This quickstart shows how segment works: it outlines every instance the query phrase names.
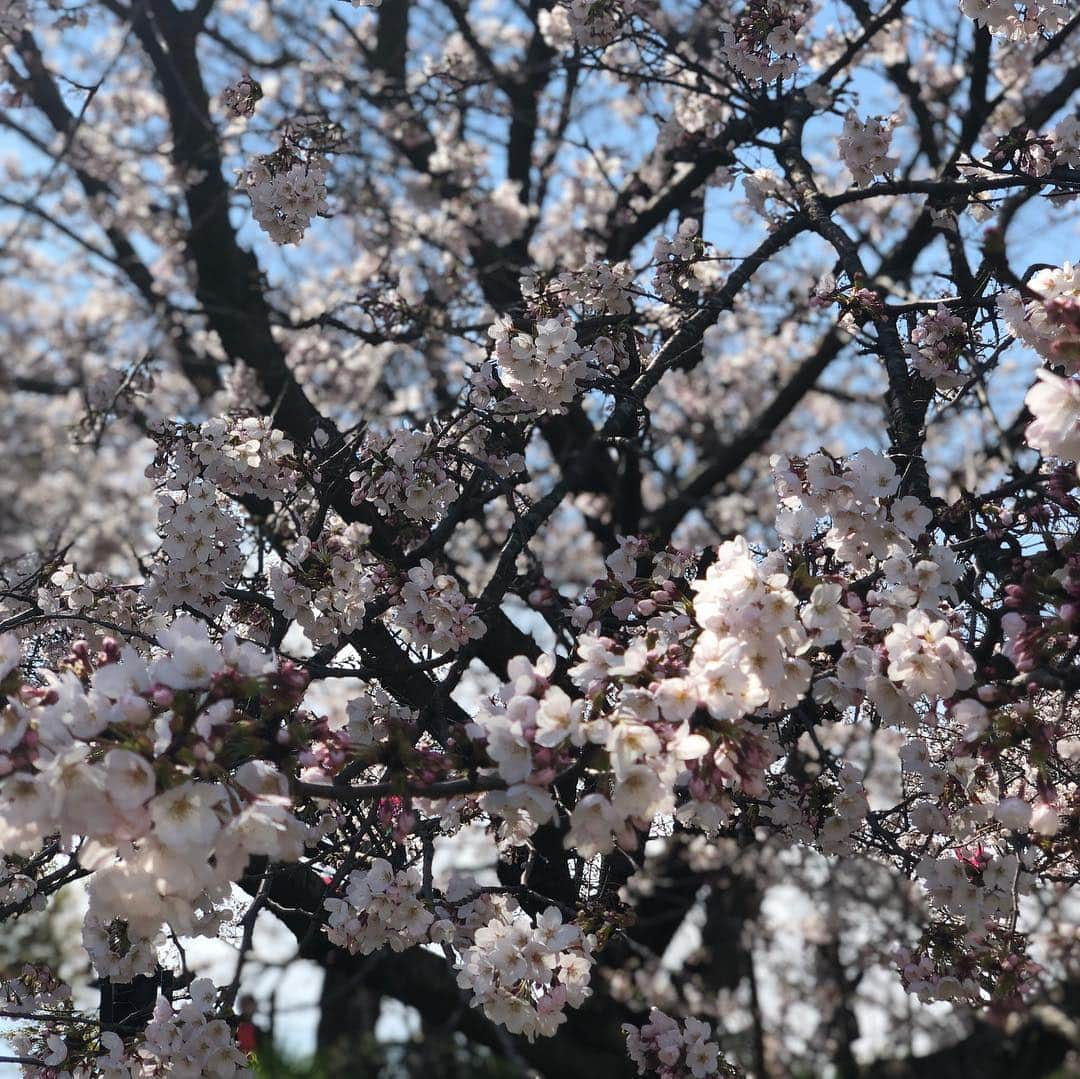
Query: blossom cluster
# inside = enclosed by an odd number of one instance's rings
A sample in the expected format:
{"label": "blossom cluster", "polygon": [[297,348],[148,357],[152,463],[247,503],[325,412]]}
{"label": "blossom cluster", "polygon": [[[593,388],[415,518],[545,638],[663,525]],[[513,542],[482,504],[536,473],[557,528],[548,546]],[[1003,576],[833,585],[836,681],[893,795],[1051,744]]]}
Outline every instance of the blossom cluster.
{"label": "blossom cluster", "polygon": [[1028,444],[1046,456],[1056,457],[1065,461],[1080,461],[1080,381],[1075,377],[1063,378],[1044,369],[1037,372],[1038,380],[1028,393],[1024,401],[1033,417],[1024,434]]}
{"label": "blossom cluster", "polygon": [[349,633],[361,624],[370,604],[382,594],[387,582],[387,575],[381,564],[368,562],[362,557],[367,543],[366,530],[359,524],[337,529],[327,528],[315,543],[303,536],[291,546],[283,559],[270,567],[268,576],[275,609],[288,619],[296,621],[313,644],[323,646]]}
{"label": "blossom cluster", "polygon": [[136,976],[152,974],[157,966],[159,948],[164,942],[164,935],[138,936],[121,915],[104,923],[96,911],[89,911],[84,920],[81,941],[96,972],[102,977],[107,977],[119,984],[130,983]]}
{"label": "blossom cluster", "polygon": [[[0,864],[0,907],[10,906],[15,908],[35,898],[36,888],[33,878],[25,874],[14,871],[12,867]],[[5,711],[0,718],[0,722],[10,721],[10,715]]]}
{"label": "blossom cluster", "polygon": [[810,685],[810,666],[801,657],[810,644],[779,552],[760,562],[754,561],[744,538],[722,544],[704,579],[693,583],[695,618],[704,631],[695,644],[690,670],[703,705],[717,719],[732,719],[765,707],[774,712],[795,705]]}
{"label": "blossom cluster", "polygon": [[697,220],[688,218],[681,222],[674,237],[659,236],[654,244],[653,258],[655,263],[654,278],[654,287],[661,298],[668,302],[677,302],[684,290],[699,291],[707,281],[711,263],[703,262],[707,247],[700,236],[700,224]]}
{"label": "blossom cluster", "polygon": [[1024,945],[1020,935],[993,925],[971,932],[963,924],[937,924],[928,930],[914,948],[901,947],[895,956],[904,989],[924,1002],[942,1001],[973,1007],[985,1004],[988,993],[1000,1008],[1018,1007],[1030,1002],[1037,991],[1039,966],[1024,954]]}
{"label": "blossom cluster", "polygon": [[16,1029],[10,1040],[11,1047],[20,1057],[40,1063],[24,1065],[24,1073],[30,1079],[56,1079],[59,1066],[66,1065],[63,1075],[71,1076],[71,1059],[88,1039],[89,1033],[83,1024],[75,1025],[71,987],[59,979],[51,969],[43,965],[26,964],[0,979],[0,1002],[8,1018],[24,1016],[47,1020]]}
{"label": "blossom cluster", "polygon": [[458,985],[473,993],[472,1006],[482,1008],[488,1019],[531,1041],[538,1036],[551,1037],[566,1018],[565,1008],[579,1008],[591,994],[589,983],[595,938],[582,932],[574,922],[564,922],[561,912],[553,905],[533,918],[499,896],[493,896],[476,905],[473,911],[459,910],[458,916],[468,915],[465,921],[471,928],[471,943],[458,943]]}
{"label": "blossom cluster", "polygon": [[48,970],[29,966],[0,984],[0,996],[8,1013],[31,1015],[37,1023],[18,1030],[11,1039],[12,1048],[21,1056],[38,1064],[24,1064],[23,1073],[28,1079],[81,1079],[92,1075],[107,1079],[149,1079],[169,1075],[190,1078],[228,1079],[252,1075],[246,1055],[237,1046],[233,1030],[225,1020],[214,1015],[218,999],[212,981],[196,977],[186,988],[186,999],[177,1006],[160,996],[144,1029],[134,1036],[100,1029],[97,1024],[79,1020],[71,1005],[71,989]]}
{"label": "blossom cluster", "polygon": [[790,205],[793,196],[790,187],[785,179],[769,168],[758,168],[744,174],[742,178],[742,186],[747,205],[757,216],[764,219],[770,228],[775,227]]}
{"label": "blossom cluster", "polygon": [[172,447],[173,486],[185,486],[198,475],[234,496],[251,496],[274,501],[282,500],[295,490],[298,482],[293,444],[264,416],[213,417],[188,433]]}
{"label": "blossom cluster", "polygon": [[1033,0],[1019,5],[1012,0],[961,0],[961,9],[965,15],[988,28],[992,33],[1014,40],[1037,38],[1045,34],[1053,34],[1064,26],[1070,14],[1069,5],[1063,0]]}
{"label": "blossom cluster", "polygon": [[1054,138],[1048,135],[1042,135],[1021,125],[995,139],[988,154],[989,162],[1000,170],[1010,166],[1017,171],[1033,177],[1041,177],[1047,175],[1055,165],[1057,154]]}
{"label": "blossom cluster", "polygon": [[259,83],[248,73],[244,72],[236,83],[226,87],[221,93],[219,101],[233,119],[248,119],[253,116],[258,102],[263,96],[263,91]]}
{"label": "blossom cluster", "polygon": [[577,305],[587,311],[602,314],[626,314],[632,309],[632,296],[633,268],[626,262],[612,264],[602,261],[589,263],[574,271],[562,271],[552,277],[546,277],[533,272],[522,276],[521,283],[521,294],[535,306],[554,304]]}
{"label": "blossom cluster", "polygon": [[[481,741],[508,789],[485,794],[482,805],[504,821],[502,836],[510,842],[522,842],[556,811],[547,787],[568,761],[573,747],[595,745],[604,748],[610,770],[609,787],[583,795],[573,808],[565,844],[587,857],[610,851],[616,843],[633,844],[632,820],[646,826],[655,814],[674,810],[673,785],[684,769],[684,762],[703,756],[710,746],[706,740],[690,734],[684,705],[671,693],[668,713],[662,714],[654,695],[637,685],[627,685],[612,709],[586,711],[580,701],[573,701],[561,687],[550,684],[551,663],[543,657],[536,666],[518,656],[507,669],[512,680],[501,688],[499,697],[481,709],[468,731]],[[617,685],[620,674],[637,683],[651,655],[643,642],[620,656],[613,651],[612,641],[586,636],[578,650],[583,662],[569,672],[577,685],[595,697],[603,684]],[[684,721],[671,720],[681,711]]]}
{"label": "blossom cluster", "polygon": [[784,0],[779,2],[745,4],[732,25],[723,27],[721,56],[741,75],[752,80],[774,81],[793,76],[799,69],[801,46],[800,35],[814,10],[809,0]]}
{"label": "blossom cluster", "polygon": [[421,879],[415,868],[395,872],[386,859],[374,859],[366,871],[355,870],[348,877],[344,898],[330,897],[323,903],[329,914],[325,929],[328,938],[332,943],[345,948],[352,954],[361,953],[367,955],[388,944],[395,952],[426,941],[434,916],[420,897]]}
{"label": "blossom cluster", "polygon": [[81,645],[61,674],[47,673],[45,687],[5,685],[3,775],[0,779],[0,848],[7,854],[31,855],[51,835],[69,849],[80,836],[79,863],[91,873],[85,935],[102,971],[147,968],[153,940],[164,921],[179,933],[216,932],[232,883],[242,875],[251,854],[287,859],[301,855],[308,831],[291,813],[286,777],[272,764],[255,758],[231,769],[229,743],[238,737],[255,746],[253,721],[240,711],[237,701],[265,700],[263,723],[293,706],[307,681],[253,647],[227,636],[219,645],[211,641],[203,624],[185,616],[158,635],[165,653],[149,663],[130,647],[120,649],[111,641],[96,657]]}
{"label": "blossom cluster", "polygon": [[[596,746],[605,750],[606,784],[580,797],[572,809],[566,845],[587,856],[609,852],[616,843],[633,844],[636,826],[646,828],[655,815],[675,811],[676,790],[686,788],[690,796],[679,814],[714,828],[725,815],[729,789],[736,787],[752,795],[761,795],[764,769],[779,753],[757,726],[737,721],[764,706],[779,708],[796,703],[809,685],[809,666],[797,656],[809,642],[797,615],[795,597],[784,589],[785,576],[757,566],[743,540],[724,545],[692,605],[667,578],[642,587],[648,599],[614,601],[658,635],[655,643],[636,635],[625,645],[590,631],[578,643],[579,662],[568,672],[588,708],[550,681],[550,665],[514,660],[497,699],[482,708],[469,731],[482,742],[508,790],[485,795],[484,806],[504,819],[504,838],[519,842],[554,812],[554,804],[543,788],[565,765],[573,747]],[[628,565],[613,556],[611,574],[634,582],[630,544],[626,545]],[[692,730],[691,721],[702,712],[713,718],[706,728]],[[737,637],[739,627],[750,634],[745,641]],[[584,606],[588,619],[596,606]],[[685,614],[691,608],[699,624]],[[662,574],[665,559],[656,560]]]}
{"label": "blossom cluster", "polygon": [[576,330],[567,318],[549,318],[539,321],[531,331],[518,329],[510,318],[502,317],[487,331],[494,342],[494,353],[502,383],[514,395],[512,403],[529,412],[544,413],[561,413],[578,395],[581,383],[587,378],[590,362],[595,362],[595,352],[578,344]]}
{"label": "blossom cluster", "polygon": [[146,474],[163,482],[158,498],[158,529],[162,542],[141,594],[148,604],[162,610],[185,606],[216,615],[223,612],[222,589],[240,578],[245,562],[240,524],[230,505],[230,498],[252,497],[281,502],[295,491],[300,480],[292,443],[264,417],[217,417],[197,426],[159,433],[160,452]]}
{"label": "blossom cluster", "polygon": [[963,377],[958,370],[958,362],[968,345],[968,328],[964,320],[948,311],[944,306],[939,306],[936,310],[921,319],[912,331],[906,349],[914,369],[925,378],[933,382],[939,390],[951,389],[963,383]]}
{"label": "blossom cluster", "polygon": [[325,182],[326,172],[320,164],[296,162],[285,168],[277,169],[266,159],[259,159],[249,163],[240,176],[240,187],[249,197],[254,218],[275,243],[286,245],[299,243],[314,217],[329,212]]}
{"label": "blossom cluster", "polygon": [[221,613],[225,606],[221,596],[221,589],[239,577],[245,562],[241,547],[241,528],[236,516],[230,511],[228,498],[210,481],[196,480],[180,488],[161,492],[158,498],[158,527],[162,542],[141,594],[148,604],[164,611],[184,606],[213,614]]}
{"label": "blossom cluster", "polygon": [[924,609],[916,609],[908,612],[904,623],[895,623],[884,638],[884,646],[889,658],[889,677],[912,699],[923,697],[953,697],[957,691],[970,688],[974,681],[975,661],[960,642],[951,634],[948,624],[940,618],[932,618]]}
{"label": "blossom cluster", "polygon": [[706,1076],[720,1074],[734,1074],[720,1056],[718,1044],[712,1040],[713,1032],[707,1023],[688,1017],[682,1024],[656,1007],[650,1009],[649,1020],[640,1027],[624,1023],[623,1031],[627,1037],[627,1052],[640,1075],[668,1079],[702,1079]]}
{"label": "blossom cluster", "polygon": [[[607,0],[600,4],[586,0],[560,0],[559,3],[544,11],[538,23],[545,40],[552,48],[569,52],[575,44],[588,48],[607,45],[614,39],[627,14],[622,3],[617,0]],[[631,1],[624,6],[631,9],[636,5]]]}
{"label": "blossom cluster", "polygon": [[394,610],[395,623],[404,629],[415,643],[442,653],[455,651],[484,634],[486,626],[475,612],[475,605],[468,600],[455,579],[447,574],[437,573],[430,559],[422,559],[420,563],[409,570],[401,586]]}
{"label": "blossom cluster", "polygon": [[506,789],[485,794],[483,806],[504,821],[502,837],[523,841],[554,814],[554,801],[545,788],[561,767],[566,765],[569,755],[561,751],[568,745],[583,745],[587,736],[587,729],[582,723],[583,703],[572,701],[565,691],[548,683],[547,678],[555,667],[550,657],[542,657],[535,667],[523,657],[514,657],[507,668],[510,679],[493,699],[483,702],[468,729],[470,735],[481,742],[498,775],[507,785]]}
{"label": "blossom cluster", "polygon": [[889,155],[892,136],[892,122],[875,116],[862,121],[854,110],[848,110],[838,144],[840,157],[851,173],[855,183],[860,186],[871,185],[875,177],[892,171],[898,166],[899,158]]}
{"label": "blossom cluster", "polygon": [[68,616],[78,614],[88,618],[86,626],[74,624],[80,634],[92,635],[100,633],[92,620],[117,626],[136,628],[145,624],[145,608],[142,602],[139,588],[119,585],[104,574],[95,572],[84,573],[71,563],[64,563],[49,575],[48,581],[38,585],[35,598],[37,605],[43,612]]}
{"label": "blossom cluster", "polygon": [[1073,168],[1080,167],[1080,116],[1074,113],[1064,116],[1055,127],[1053,138],[1053,142],[1055,153],[1055,164]]}
{"label": "blossom cluster", "polygon": [[1065,364],[1071,372],[1080,368],[1080,353],[1073,347],[1080,334],[1080,267],[1066,261],[1062,266],[1041,269],[1027,281],[1029,293],[1026,297],[1016,292],[1006,292],[999,301],[1003,316],[1012,334],[1047,360]]}
{"label": "blossom cluster", "polygon": [[565,1007],[579,1007],[590,994],[589,983],[595,938],[587,935],[573,922],[565,923],[559,910],[552,906],[534,918],[523,912],[513,898],[472,887],[466,879],[455,880],[448,894],[423,896],[421,877],[414,867],[395,871],[388,861],[376,857],[367,869],[351,872],[343,895],[323,901],[329,916],[324,930],[332,943],[366,955],[388,945],[395,952],[426,943],[437,943],[454,950],[458,985],[472,993],[471,1006],[481,1008],[489,1019],[532,1041],[537,1035],[551,1036],[565,1019]]}
{"label": "blossom cluster", "polygon": [[865,825],[870,810],[862,770],[850,761],[843,764],[835,778],[836,790],[829,807],[830,813],[821,825],[817,838],[822,850],[828,854],[843,854],[850,850],[852,836]]}
{"label": "blossom cluster", "polygon": [[1025,874],[1020,876],[1016,853],[999,854],[980,845],[972,851],[955,851],[938,858],[927,856],[920,860],[917,872],[933,905],[940,908],[954,918],[964,921],[972,929],[979,928],[992,919],[1011,911],[1014,902],[1013,887],[1028,891],[1030,878]]}
{"label": "blossom cluster", "polygon": [[[1005,586],[1005,604],[1008,609],[1001,620],[1003,634],[1002,653],[1019,671],[1026,674],[1048,663],[1057,646],[1071,647],[1080,596],[1080,557],[1070,553],[1063,566],[1053,567],[1045,557],[1034,557],[1017,564],[1015,581]],[[1071,482],[1072,469],[1067,467],[1063,470],[1057,470],[1053,478],[1066,488]]]}
{"label": "blossom cluster", "polygon": [[186,1075],[202,1075],[216,1079],[225,1079],[252,1074],[246,1056],[237,1045],[233,1031],[223,1019],[212,1017],[215,995],[212,983],[207,979],[196,979],[188,989],[190,1000],[177,1009],[164,997],[160,997],[131,1064],[119,1056],[115,1047],[101,1066],[115,1068],[115,1079],[125,1079],[125,1066],[133,1079],[145,1076]]}
{"label": "blossom cluster", "polygon": [[354,485],[352,497],[353,505],[371,501],[384,516],[404,515],[409,521],[427,523],[437,520],[457,494],[458,488],[448,471],[449,462],[434,436],[420,431],[399,428],[387,436],[372,436],[364,443],[363,466],[349,476]]}
{"label": "blossom cluster", "polygon": [[368,746],[386,740],[393,725],[409,727],[415,723],[417,713],[398,702],[377,683],[361,683],[361,692],[350,700],[347,706],[348,736],[354,746]]}
{"label": "blossom cluster", "polygon": [[[842,580],[820,584],[822,604],[811,601],[814,630],[828,633],[820,642],[845,641],[845,655],[838,664],[837,679],[815,684],[815,699],[823,700],[845,686],[865,690],[887,717],[904,714],[889,703],[894,689],[899,687],[912,702],[924,695],[946,696],[971,684],[973,662],[950,632],[948,600],[955,599],[954,583],[961,572],[954,554],[942,545],[916,546],[931,519],[931,511],[912,496],[896,496],[900,480],[890,459],[862,450],[841,467],[824,455],[814,455],[797,464],[785,458],[776,458],[773,469],[782,503],[776,529],[787,540],[801,542],[817,537],[833,556],[857,574],[880,566],[881,580],[862,597],[845,590]],[[879,676],[878,655],[863,646],[883,642],[889,659],[888,684]],[[837,700],[855,701],[841,692]],[[829,524],[822,533],[822,518]]]}

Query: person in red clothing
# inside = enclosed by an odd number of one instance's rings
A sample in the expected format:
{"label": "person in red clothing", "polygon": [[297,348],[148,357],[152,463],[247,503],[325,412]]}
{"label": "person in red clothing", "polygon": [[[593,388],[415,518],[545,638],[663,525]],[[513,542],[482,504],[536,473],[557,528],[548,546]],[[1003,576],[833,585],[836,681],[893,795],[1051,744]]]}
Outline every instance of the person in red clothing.
{"label": "person in red clothing", "polygon": [[257,1053],[265,1033],[254,1023],[254,1016],[257,1004],[254,997],[246,993],[238,1002],[239,1019],[236,1034],[238,1047],[245,1053],[250,1054]]}

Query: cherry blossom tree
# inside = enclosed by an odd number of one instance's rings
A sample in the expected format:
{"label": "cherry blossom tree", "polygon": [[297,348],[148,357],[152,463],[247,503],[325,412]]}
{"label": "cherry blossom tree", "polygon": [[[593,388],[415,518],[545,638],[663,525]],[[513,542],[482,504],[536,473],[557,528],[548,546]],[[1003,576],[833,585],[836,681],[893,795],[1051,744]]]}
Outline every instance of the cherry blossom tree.
{"label": "cherry blossom tree", "polygon": [[[613,1076],[1044,1076],[1075,1065],[1080,1048],[1075,886],[1080,872],[1080,270],[1074,266],[1080,184],[1080,10],[1064,0],[398,0],[0,0],[0,416],[0,918],[16,947],[1,975],[11,1055],[27,1077],[234,1076],[268,1066],[237,1033],[240,995],[258,962],[255,926],[272,919],[322,971],[319,1047],[326,1074]],[[48,964],[20,933],[74,901],[79,913]],[[387,1001],[408,1006],[408,1045],[380,1048],[374,1024]],[[189,958],[200,937],[232,946],[232,976],[211,978]]]}

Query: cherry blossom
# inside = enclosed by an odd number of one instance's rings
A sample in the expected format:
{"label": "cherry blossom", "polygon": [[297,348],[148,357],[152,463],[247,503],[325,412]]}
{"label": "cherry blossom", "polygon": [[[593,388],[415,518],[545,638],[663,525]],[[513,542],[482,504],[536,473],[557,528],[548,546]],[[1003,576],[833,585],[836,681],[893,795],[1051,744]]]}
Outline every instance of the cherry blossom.
{"label": "cherry blossom", "polygon": [[[298,1017],[318,996],[318,1067],[336,1074],[453,1067],[471,1073],[671,1076],[954,1072],[993,1049],[1007,1072],[1068,1068],[1076,944],[1068,888],[1078,869],[1080,284],[1059,243],[1077,224],[1076,18],[1065,0],[814,5],[806,0],[493,2],[73,4],[0,0],[1,161],[0,396],[6,455],[0,478],[0,913],[7,950],[0,981],[12,1055],[34,1079],[248,1074],[271,1067],[271,1016]],[[385,1042],[389,1014],[405,1016],[401,1045]]]}

